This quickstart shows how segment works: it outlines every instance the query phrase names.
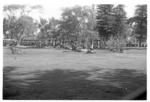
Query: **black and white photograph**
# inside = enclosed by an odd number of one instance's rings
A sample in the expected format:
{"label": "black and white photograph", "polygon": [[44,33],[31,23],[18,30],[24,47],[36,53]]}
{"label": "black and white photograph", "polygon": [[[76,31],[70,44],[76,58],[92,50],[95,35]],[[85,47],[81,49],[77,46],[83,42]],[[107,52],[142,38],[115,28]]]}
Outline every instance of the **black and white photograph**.
{"label": "black and white photograph", "polygon": [[147,20],[147,9],[148,5],[146,2],[122,3],[116,2],[106,3],[101,0],[3,0],[2,11],[2,46],[3,54],[2,79],[2,100],[147,100],[147,47]]}

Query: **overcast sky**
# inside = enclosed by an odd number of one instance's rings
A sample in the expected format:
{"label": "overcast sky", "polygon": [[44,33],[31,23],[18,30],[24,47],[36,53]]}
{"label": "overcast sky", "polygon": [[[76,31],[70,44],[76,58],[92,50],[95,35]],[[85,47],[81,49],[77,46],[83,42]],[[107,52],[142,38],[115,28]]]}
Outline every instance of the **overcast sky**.
{"label": "overcast sky", "polygon": [[[120,4],[124,4],[125,6],[125,10],[127,13],[127,17],[132,17],[134,14],[135,9],[135,5],[140,4],[141,4],[140,0],[136,1],[137,0],[124,0],[126,1],[122,0],[111,0],[111,3],[110,0],[109,1],[109,2],[106,0],[3,0],[3,5],[14,4],[32,5],[40,5],[44,8],[43,12],[35,11],[31,14],[34,18],[38,18],[40,16],[46,18],[54,17],[58,19],[59,19],[62,11],[62,8],[76,6],[74,5],[79,5],[84,6],[84,5],[101,4],[116,4],[114,5]],[[142,0],[143,1],[145,0]]]}

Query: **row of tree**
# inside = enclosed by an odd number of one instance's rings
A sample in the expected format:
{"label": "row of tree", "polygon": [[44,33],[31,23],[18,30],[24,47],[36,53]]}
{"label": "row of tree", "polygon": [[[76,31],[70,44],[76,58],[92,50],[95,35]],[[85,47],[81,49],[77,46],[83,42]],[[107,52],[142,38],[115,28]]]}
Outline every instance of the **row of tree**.
{"label": "row of tree", "polygon": [[[134,17],[127,19],[125,10],[123,5],[116,5],[118,6],[110,5],[103,5],[99,4],[101,5],[83,6],[85,7],[77,6],[70,8],[66,8],[63,10],[62,17],[59,21],[54,18],[52,18],[48,20],[42,18],[38,21],[32,18],[29,14],[33,10],[38,9],[38,10],[42,8],[41,6],[37,6],[29,7],[32,9],[26,9],[27,7],[23,5],[10,5],[4,6],[4,12],[5,16],[3,20],[3,32],[5,37],[8,38],[15,39],[18,41],[18,45],[20,45],[22,40],[26,37],[31,36],[35,37],[40,40],[43,41],[49,41],[49,44],[55,47],[58,45],[61,47],[65,47],[69,46],[74,50],[78,50],[79,48],[83,48],[92,49],[93,47],[98,48],[104,48],[108,47],[112,50],[114,49],[118,51],[122,51],[122,47],[126,44],[127,40],[126,41],[127,37],[134,37],[139,41],[140,46],[142,41],[146,41],[147,36],[147,6],[145,5],[138,5]],[[16,12],[20,12],[20,16],[16,16]]]}

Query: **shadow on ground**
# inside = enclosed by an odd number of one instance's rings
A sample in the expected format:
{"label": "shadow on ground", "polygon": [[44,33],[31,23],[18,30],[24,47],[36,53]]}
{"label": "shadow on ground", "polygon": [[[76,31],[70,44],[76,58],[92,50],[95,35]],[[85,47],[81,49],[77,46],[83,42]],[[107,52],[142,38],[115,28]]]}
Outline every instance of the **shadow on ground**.
{"label": "shadow on ground", "polygon": [[82,99],[91,100],[105,100],[120,99],[128,94],[133,92],[137,89],[141,87],[146,87],[146,75],[143,73],[134,70],[120,69],[101,69],[84,71],[66,70],[54,70],[50,71],[42,72],[39,71],[30,73],[19,74],[12,72],[17,68],[15,67],[4,67],[3,82],[3,99],[9,99],[26,100],[31,99],[29,100],[40,99],[46,100],[48,99],[61,100],[65,99],[70,100],[84,100]]}

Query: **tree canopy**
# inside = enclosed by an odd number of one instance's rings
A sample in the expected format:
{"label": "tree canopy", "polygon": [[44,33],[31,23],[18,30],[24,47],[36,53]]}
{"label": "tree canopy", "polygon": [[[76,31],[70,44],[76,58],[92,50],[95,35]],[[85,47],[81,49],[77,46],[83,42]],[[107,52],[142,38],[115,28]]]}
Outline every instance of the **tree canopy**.
{"label": "tree canopy", "polygon": [[128,24],[130,24],[131,25],[134,32],[133,32],[135,36],[138,40],[139,41],[139,45],[141,46],[141,42],[146,40],[147,36],[147,5],[138,5],[136,8],[135,12],[135,16],[128,19]]}
{"label": "tree canopy", "polygon": [[[23,37],[31,35],[33,35],[36,30],[37,30],[37,26],[34,19],[26,14],[27,13],[22,13],[27,11],[24,10],[26,6],[24,5],[7,5],[9,6],[4,6],[4,12],[10,12],[7,15],[7,17],[3,19],[3,23],[4,27],[3,25],[4,36],[7,36],[5,37],[16,39],[18,42],[19,45],[20,43],[23,38]],[[16,16],[15,13],[16,10],[21,10],[21,13],[19,17]]]}
{"label": "tree canopy", "polygon": [[[88,49],[95,44],[98,48],[104,48],[108,46],[106,42],[112,43],[116,43],[112,46],[116,47],[117,46],[121,46],[121,45],[125,39],[126,40],[128,35],[131,35],[127,33],[131,33],[137,38],[140,43],[146,40],[147,36],[147,6],[145,5],[138,5],[136,10],[135,12],[135,16],[128,19],[127,19],[125,10],[124,9],[124,5],[99,4],[98,5],[84,6],[76,6],[63,9],[60,20],[53,18],[46,19],[41,17],[39,21],[36,20],[30,16],[29,17],[29,13],[36,9],[40,10],[44,9],[39,5],[37,5],[29,7],[29,8],[25,5],[6,5],[3,10],[5,15],[3,21],[3,28],[4,36],[7,38],[16,39],[20,44],[20,42],[23,38],[23,37],[32,35],[37,37],[37,39],[42,40],[51,40],[53,46],[54,45],[58,45],[55,43],[58,43],[62,45],[68,43],[66,44],[71,44],[72,47],[83,46],[87,48]],[[19,12],[18,14],[15,12]],[[97,7],[96,9],[94,8]]]}

